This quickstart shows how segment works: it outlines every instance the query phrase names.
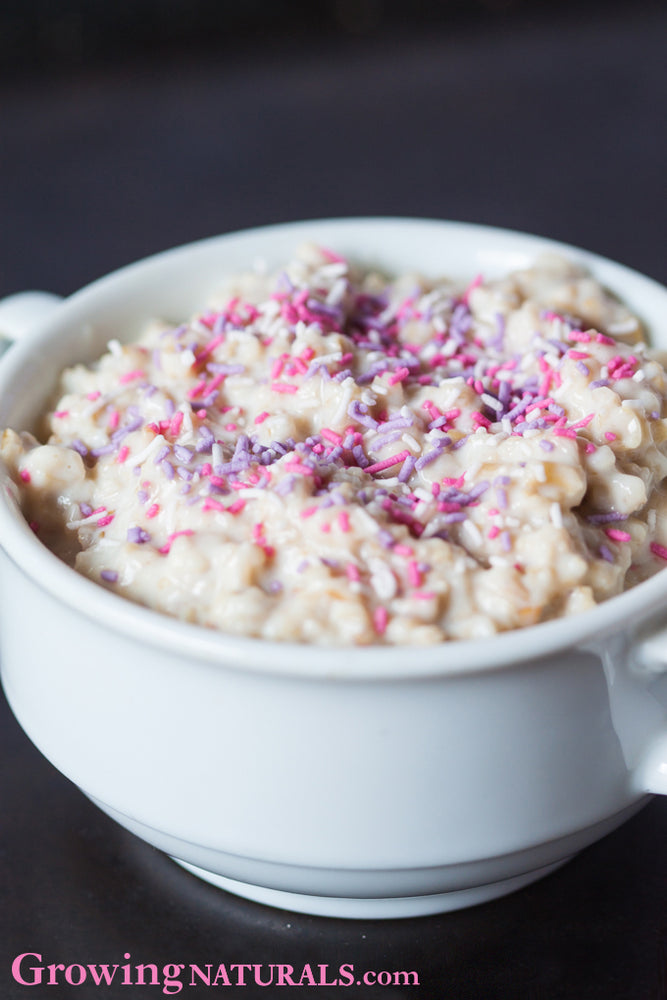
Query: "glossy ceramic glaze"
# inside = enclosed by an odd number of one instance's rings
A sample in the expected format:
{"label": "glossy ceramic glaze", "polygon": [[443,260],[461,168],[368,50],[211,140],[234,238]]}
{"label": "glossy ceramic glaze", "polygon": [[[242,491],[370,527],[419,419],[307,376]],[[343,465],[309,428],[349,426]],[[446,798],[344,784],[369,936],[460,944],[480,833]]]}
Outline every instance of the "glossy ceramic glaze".
{"label": "glossy ceramic glaze", "polygon": [[[2,678],[7,695],[20,723],[45,756],[118,822],[215,884],[258,900],[308,912],[348,916],[406,916],[455,908],[500,896],[552,870],[640,808],[650,792],[667,793],[667,640],[660,632],[667,620],[667,572],[583,615],[483,640],[427,648],[320,649],[229,637],[165,618],[113,595],[73,572],[42,547],[22,519],[5,483],[0,497]],[[417,220],[363,219],[302,223],[234,234],[169,252],[108,277],[58,305],[41,300],[42,317],[0,364],[0,426],[30,427],[63,365],[96,356],[111,336],[132,337],[151,316],[181,319],[203,303],[222,275],[250,266],[258,257],[278,267],[305,238],[393,271],[411,269],[466,278],[481,272],[489,276],[528,264],[540,250],[559,249],[584,262],[644,318],[656,343],[667,346],[667,290],[646,278],[595,256],[532,237],[474,226]],[[0,312],[0,330],[30,327],[31,303],[15,301]]]}

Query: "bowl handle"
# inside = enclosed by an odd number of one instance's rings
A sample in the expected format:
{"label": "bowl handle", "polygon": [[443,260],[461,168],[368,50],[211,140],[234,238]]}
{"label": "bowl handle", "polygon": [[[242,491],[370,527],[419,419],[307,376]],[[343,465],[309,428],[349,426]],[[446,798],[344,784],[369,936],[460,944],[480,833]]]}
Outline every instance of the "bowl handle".
{"label": "bowl handle", "polygon": [[29,334],[39,324],[47,319],[62,300],[60,296],[51,293],[39,291],[28,291],[9,296],[0,301],[0,353],[5,350],[14,342],[22,339]]}
{"label": "bowl handle", "polygon": [[[643,752],[633,775],[633,783],[638,791],[659,794],[667,794],[667,728],[663,728],[653,735]],[[647,635],[639,641],[634,651],[634,663],[646,675],[658,676],[667,672],[667,629],[663,628]]]}

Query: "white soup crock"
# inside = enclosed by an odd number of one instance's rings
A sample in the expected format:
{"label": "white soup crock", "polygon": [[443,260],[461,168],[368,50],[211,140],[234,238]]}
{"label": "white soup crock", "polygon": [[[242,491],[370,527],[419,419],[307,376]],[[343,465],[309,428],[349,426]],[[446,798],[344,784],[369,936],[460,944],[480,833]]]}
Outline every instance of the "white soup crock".
{"label": "white soup crock", "polygon": [[[544,875],[635,813],[653,793],[667,793],[667,571],[587,613],[486,639],[419,648],[320,648],[232,637],[173,620],[126,601],[78,575],[43,547],[20,515],[5,476],[0,487],[0,635],[3,685],[17,720],[44,755],[112,818],[208,881],[249,898],[303,912],[352,917],[400,917],[454,909],[503,895]],[[263,261],[270,268],[281,266],[302,241],[313,240],[367,265],[468,279],[480,273],[490,277],[530,264],[541,251],[560,251],[581,262],[640,314],[654,343],[667,349],[667,290],[644,276],[590,253],[522,234],[457,223],[400,219],[348,219],[280,225],[216,238],[165,253],[119,271],[63,301],[46,296],[14,297],[0,305],[0,332],[19,339],[0,362],[0,427],[31,428],[65,365],[95,359],[110,338],[130,339],[155,315],[179,322],[205,303],[223,277]]]}

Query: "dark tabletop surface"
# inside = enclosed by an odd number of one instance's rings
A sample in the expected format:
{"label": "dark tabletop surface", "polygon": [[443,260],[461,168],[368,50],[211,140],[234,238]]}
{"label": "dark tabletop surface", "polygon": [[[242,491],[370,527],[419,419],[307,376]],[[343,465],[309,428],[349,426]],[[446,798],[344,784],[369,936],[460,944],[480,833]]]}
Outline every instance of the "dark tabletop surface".
{"label": "dark tabletop surface", "polygon": [[[97,35],[78,34],[79,45],[13,50],[5,35],[0,90],[0,295],[37,287],[64,294],[126,262],[179,243],[246,226],[309,217],[379,214],[427,216],[488,223],[547,235],[598,251],[667,282],[665,182],[667,175],[667,7],[656,3],[598,5],[481,3],[439,18],[425,16],[423,3],[411,17],[397,5],[335,3],[336,22],[288,19],[289,5],[281,4],[267,31],[233,19],[178,37],[178,30],[152,44],[150,25],[129,45],[102,46]],[[20,986],[11,978],[11,962],[21,951],[42,954],[43,964],[150,962],[158,963],[328,965],[330,977],[342,962],[361,970],[415,970],[419,987],[227,987],[222,996],[256,997],[300,995],[475,1000],[660,1000],[667,995],[667,801],[655,799],[635,818],[550,877],[510,897],[469,910],[413,920],[352,922],[296,915],[236,899],[198,881],[102,815],[34,749],[0,701],[0,997],[158,997],[162,987]],[[187,987],[182,996],[210,995],[210,989]],[[204,22],[213,6],[194,4]]]}

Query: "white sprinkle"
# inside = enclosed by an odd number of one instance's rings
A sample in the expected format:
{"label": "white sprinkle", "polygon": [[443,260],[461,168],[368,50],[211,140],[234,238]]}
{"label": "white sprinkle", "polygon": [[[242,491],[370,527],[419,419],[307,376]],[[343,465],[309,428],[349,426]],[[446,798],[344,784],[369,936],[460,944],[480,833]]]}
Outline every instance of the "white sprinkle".
{"label": "white sprinkle", "polygon": [[147,445],[143,451],[133,456],[133,463],[136,465],[140,465],[148,458],[159,450],[166,443],[163,435],[159,434]]}
{"label": "white sprinkle", "polygon": [[402,435],[401,440],[404,443],[410,448],[416,452],[421,452],[421,447],[418,441],[411,435],[406,432]]}
{"label": "white sprinkle", "polygon": [[461,535],[467,535],[470,541],[475,547],[483,545],[483,537],[478,527],[469,519],[461,523]]}
{"label": "white sprinkle", "polygon": [[553,525],[557,528],[562,528],[563,524],[562,511],[560,506],[557,502],[553,502],[550,507],[550,519]]}

